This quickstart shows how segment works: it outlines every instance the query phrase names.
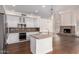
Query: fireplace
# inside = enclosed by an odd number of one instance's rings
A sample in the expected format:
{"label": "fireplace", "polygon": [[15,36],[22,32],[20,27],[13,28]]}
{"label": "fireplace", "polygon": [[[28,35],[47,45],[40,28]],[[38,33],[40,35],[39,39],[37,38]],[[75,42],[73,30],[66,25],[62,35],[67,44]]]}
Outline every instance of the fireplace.
{"label": "fireplace", "polygon": [[64,29],[63,32],[66,33],[71,33],[71,29]]}
{"label": "fireplace", "polygon": [[26,33],[19,33],[19,40],[26,40]]}
{"label": "fireplace", "polygon": [[60,26],[60,32],[58,33],[63,34],[74,35],[75,35],[75,26]]}

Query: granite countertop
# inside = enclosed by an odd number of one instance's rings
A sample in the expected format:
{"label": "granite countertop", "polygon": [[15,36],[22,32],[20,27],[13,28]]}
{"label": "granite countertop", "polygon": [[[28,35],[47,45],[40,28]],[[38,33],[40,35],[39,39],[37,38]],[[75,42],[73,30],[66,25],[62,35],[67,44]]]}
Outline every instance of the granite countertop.
{"label": "granite countertop", "polygon": [[49,33],[40,33],[32,35],[30,35],[36,39],[42,39],[50,37],[52,37],[52,33],[51,32]]}

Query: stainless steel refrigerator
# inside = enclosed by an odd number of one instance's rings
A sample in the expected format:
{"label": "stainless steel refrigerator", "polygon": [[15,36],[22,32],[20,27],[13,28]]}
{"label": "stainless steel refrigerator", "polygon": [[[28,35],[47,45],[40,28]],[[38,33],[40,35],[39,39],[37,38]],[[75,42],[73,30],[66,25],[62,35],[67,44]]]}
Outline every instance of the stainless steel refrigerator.
{"label": "stainless steel refrigerator", "polygon": [[3,54],[4,53],[6,48],[5,49],[6,44],[5,46],[6,42],[6,29],[5,24],[6,26],[5,19],[5,14],[4,13],[0,13],[0,54]]}

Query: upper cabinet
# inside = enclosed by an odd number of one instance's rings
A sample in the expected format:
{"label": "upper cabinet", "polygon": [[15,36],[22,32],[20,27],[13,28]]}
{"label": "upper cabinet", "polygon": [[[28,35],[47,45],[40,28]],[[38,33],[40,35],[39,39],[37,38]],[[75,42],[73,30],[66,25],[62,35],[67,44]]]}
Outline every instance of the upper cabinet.
{"label": "upper cabinet", "polygon": [[18,24],[22,23],[26,24],[26,27],[39,27],[40,26],[39,21],[40,19],[27,18],[26,16],[22,21],[21,18],[19,16],[9,15],[7,15],[6,19],[7,17],[7,21],[8,27],[17,27],[18,25]]}
{"label": "upper cabinet", "polygon": [[34,28],[35,27],[40,27],[40,19],[33,19]]}
{"label": "upper cabinet", "polygon": [[26,27],[39,27],[39,20],[41,19],[37,19],[29,18],[25,18],[26,23]]}
{"label": "upper cabinet", "polygon": [[19,25],[17,25],[19,22],[19,17],[18,16],[8,15],[7,16],[7,23],[8,27],[17,27]]}

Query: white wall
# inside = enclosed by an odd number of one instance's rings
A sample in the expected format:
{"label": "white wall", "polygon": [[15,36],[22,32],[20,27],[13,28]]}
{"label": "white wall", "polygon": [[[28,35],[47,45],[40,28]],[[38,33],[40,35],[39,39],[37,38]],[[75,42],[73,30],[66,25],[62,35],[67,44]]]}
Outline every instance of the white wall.
{"label": "white wall", "polygon": [[53,20],[51,19],[40,19],[40,32],[53,32]]}

